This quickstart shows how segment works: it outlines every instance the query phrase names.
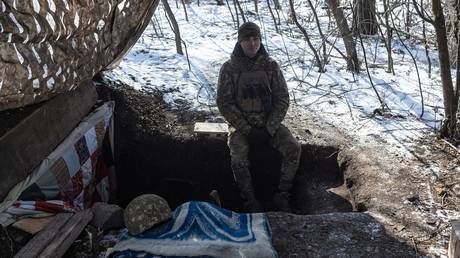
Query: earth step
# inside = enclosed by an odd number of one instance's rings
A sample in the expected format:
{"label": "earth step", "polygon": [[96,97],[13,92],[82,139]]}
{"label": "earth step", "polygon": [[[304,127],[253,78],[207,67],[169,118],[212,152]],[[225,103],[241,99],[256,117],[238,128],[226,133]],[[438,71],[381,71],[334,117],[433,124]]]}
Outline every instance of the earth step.
{"label": "earth step", "polygon": [[393,257],[416,257],[416,251],[409,244],[401,242],[386,232],[384,225],[368,213],[350,212],[333,213],[314,215],[299,215],[277,212],[268,212],[267,214],[272,231],[272,242],[280,257]]}

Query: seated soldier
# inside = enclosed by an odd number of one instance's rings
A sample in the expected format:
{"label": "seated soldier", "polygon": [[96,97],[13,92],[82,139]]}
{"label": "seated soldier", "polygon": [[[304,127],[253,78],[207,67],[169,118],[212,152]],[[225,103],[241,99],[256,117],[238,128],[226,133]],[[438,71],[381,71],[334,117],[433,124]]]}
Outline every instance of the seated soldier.
{"label": "seated soldier", "polygon": [[282,211],[290,211],[289,203],[290,193],[298,167],[301,151],[301,146],[286,127],[281,124],[289,107],[289,95],[286,83],[278,63],[269,56],[261,42],[260,28],[253,22],[245,22],[238,30],[238,41],[235,46],[230,60],[224,63],[220,71],[217,92],[217,103],[219,110],[230,125],[228,143],[230,150],[232,171],[244,202],[245,209],[250,212],[261,212],[261,205],[255,196],[249,168],[249,141],[262,143],[268,141],[275,149],[279,151],[282,157],[280,181],[273,200],[278,209]]}

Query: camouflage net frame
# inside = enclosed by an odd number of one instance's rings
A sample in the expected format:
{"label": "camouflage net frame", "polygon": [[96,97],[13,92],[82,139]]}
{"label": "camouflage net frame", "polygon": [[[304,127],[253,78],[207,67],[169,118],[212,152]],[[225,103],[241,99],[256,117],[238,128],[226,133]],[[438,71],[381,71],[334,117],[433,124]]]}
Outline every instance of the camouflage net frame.
{"label": "camouflage net frame", "polygon": [[123,57],[137,40],[149,22],[160,0],[0,0],[0,111],[40,102],[48,99],[60,93],[74,89],[79,86],[81,82],[91,78],[99,72],[112,66]]}

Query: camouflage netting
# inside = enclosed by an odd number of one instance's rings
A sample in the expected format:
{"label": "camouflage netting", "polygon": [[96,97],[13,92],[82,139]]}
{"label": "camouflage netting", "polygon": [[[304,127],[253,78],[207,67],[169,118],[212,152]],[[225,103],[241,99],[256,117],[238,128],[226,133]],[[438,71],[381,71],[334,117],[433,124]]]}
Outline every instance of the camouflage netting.
{"label": "camouflage netting", "polygon": [[139,37],[151,18],[160,0],[28,0],[0,0],[0,111],[32,104],[46,100],[62,92],[74,89],[79,86],[80,82],[92,78],[95,74],[119,61]]}

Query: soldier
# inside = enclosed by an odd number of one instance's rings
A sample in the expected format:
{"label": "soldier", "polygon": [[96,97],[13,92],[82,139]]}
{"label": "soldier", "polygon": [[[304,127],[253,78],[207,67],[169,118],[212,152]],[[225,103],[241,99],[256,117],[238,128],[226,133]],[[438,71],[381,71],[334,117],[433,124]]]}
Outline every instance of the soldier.
{"label": "soldier", "polygon": [[282,159],[280,183],[274,196],[273,200],[278,209],[282,211],[290,211],[289,202],[290,193],[299,162],[301,150],[300,145],[287,128],[281,124],[289,107],[289,95],[285,80],[277,62],[269,57],[261,41],[260,28],[255,23],[245,22],[238,30],[238,41],[235,46],[230,60],[224,63],[220,71],[218,82],[217,97],[218,109],[230,125],[228,142],[231,158],[231,165],[234,176],[244,202],[245,209],[250,212],[261,212],[260,202],[255,197],[249,166],[248,154],[249,148],[249,141],[257,143],[268,142],[281,153]]}

